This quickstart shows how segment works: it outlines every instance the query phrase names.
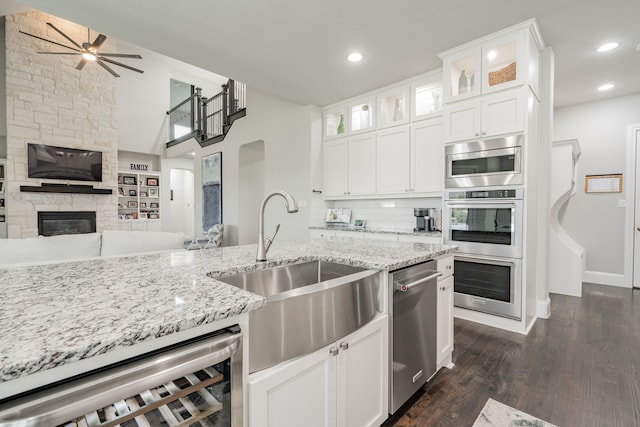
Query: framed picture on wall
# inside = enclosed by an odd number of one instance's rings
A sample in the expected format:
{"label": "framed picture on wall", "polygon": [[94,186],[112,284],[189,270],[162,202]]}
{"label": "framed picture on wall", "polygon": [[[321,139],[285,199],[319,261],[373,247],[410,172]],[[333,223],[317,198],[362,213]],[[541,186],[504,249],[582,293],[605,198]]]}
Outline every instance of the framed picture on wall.
{"label": "framed picture on wall", "polygon": [[158,189],[156,188],[149,188],[149,191],[148,196],[151,197],[158,197]]}
{"label": "framed picture on wall", "polygon": [[134,197],[138,194],[137,193],[136,190],[132,189],[130,190],[129,191],[129,196]]}
{"label": "framed picture on wall", "polygon": [[147,207],[147,203],[145,202],[141,202],[140,204],[140,208],[145,208]]}
{"label": "framed picture on wall", "polygon": [[138,202],[136,201],[129,201],[127,205],[128,208],[137,208],[138,206]]}
{"label": "framed picture on wall", "polygon": [[150,208],[159,208],[159,204],[157,203],[153,203],[153,202],[149,204]]}
{"label": "framed picture on wall", "polygon": [[125,185],[136,185],[136,177],[134,176],[123,176],[122,178],[124,186]]}
{"label": "framed picture on wall", "polygon": [[146,183],[147,186],[158,186],[158,179],[156,178],[147,178]]}
{"label": "framed picture on wall", "polygon": [[145,191],[141,191],[140,193],[140,197],[146,197],[144,198],[148,197],[148,193]]}

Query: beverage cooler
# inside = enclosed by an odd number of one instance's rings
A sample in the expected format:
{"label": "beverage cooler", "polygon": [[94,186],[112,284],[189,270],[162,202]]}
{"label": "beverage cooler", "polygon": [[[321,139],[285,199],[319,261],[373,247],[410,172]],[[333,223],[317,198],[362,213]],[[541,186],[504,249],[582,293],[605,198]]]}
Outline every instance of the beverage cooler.
{"label": "beverage cooler", "polygon": [[242,426],[242,335],[238,326],[234,326],[206,336],[144,355],[20,396],[0,402],[0,427],[17,426],[179,426]]}

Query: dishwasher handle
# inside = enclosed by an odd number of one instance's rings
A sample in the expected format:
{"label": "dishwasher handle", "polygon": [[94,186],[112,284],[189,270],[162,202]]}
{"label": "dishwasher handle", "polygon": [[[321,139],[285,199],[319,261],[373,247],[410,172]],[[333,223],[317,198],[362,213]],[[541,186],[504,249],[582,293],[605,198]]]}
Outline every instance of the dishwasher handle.
{"label": "dishwasher handle", "polygon": [[404,284],[398,282],[394,284],[394,289],[398,291],[405,292],[409,290],[414,287],[418,286],[431,280],[438,277],[443,276],[443,272],[436,271],[426,277],[416,280],[410,283]]}

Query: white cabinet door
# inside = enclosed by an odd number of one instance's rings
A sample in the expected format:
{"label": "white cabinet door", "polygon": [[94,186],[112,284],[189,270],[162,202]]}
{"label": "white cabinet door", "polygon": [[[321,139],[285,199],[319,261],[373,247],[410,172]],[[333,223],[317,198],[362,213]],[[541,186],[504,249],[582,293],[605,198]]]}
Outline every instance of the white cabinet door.
{"label": "white cabinet door", "polygon": [[481,122],[481,103],[476,100],[453,104],[445,108],[443,116],[444,124],[444,136],[445,142],[451,142],[477,138],[480,134]]}
{"label": "white cabinet door", "polygon": [[325,198],[346,196],[347,192],[347,169],[348,165],[347,156],[347,139],[341,139],[339,140],[324,142],[323,159],[323,189]]}
{"label": "white cabinet door", "polygon": [[270,369],[268,374],[264,375],[257,374],[253,379],[249,379],[248,393],[249,405],[249,427],[279,427],[292,426],[327,427],[336,425],[336,372],[337,358],[329,353],[329,349],[336,345],[331,345],[304,357],[274,368]]}
{"label": "white cabinet door", "polygon": [[395,127],[378,132],[377,139],[377,194],[405,194],[410,193],[411,189],[410,174],[410,163],[411,147],[409,126],[397,126]]}
{"label": "white cabinet door", "polygon": [[443,122],[442,117],[436,117],[424,121],[411,126],[411,184],[412,194],[420,193],[420,195],[427,193],[435,194],[441,197],[444,184],[444,147]]}
{"label": "white cabinet door", "polygon": [[336,426],[341,427],[354,427],[377,426],[384,422],[388,415],[388,316],[383,315],[342,340],[338,341],[339,354],[337,360],[338,387],[337,392],[338,417]]}
{"label": "white cabinet door", "polygon": [[482,111],[481,136],[484,137],[494,136],[524,131],[524,124],[526,111],[525,108],[526,102],[522,90],[516,89],[483,97],[482,106]]}
{"label": "white cabinet door", "polygon": [[348,150],[347,157],[348,165],[347,169],[348,173],[348,187],[347,194],[351,196],[368,195],[374,195],[376,191],[376,134],[372,132],[355,137],[350,138],[348,142]]}
{"label": "white cabinet door", "polygon": [[450,276],[445,279],[438,282],[437,307],[437,350],[438,348],[437,364],[438,368],[449,362],[453,349],[453,276]]}

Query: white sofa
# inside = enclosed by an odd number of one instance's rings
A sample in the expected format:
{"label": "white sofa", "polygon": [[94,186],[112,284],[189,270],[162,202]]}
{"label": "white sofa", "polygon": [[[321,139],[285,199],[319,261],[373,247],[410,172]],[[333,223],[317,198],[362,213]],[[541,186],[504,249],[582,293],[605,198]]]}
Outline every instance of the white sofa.
{"label": "white sofa", "polygon": [[184,248],[184,233],[105,230],[103,233],[76,234],[18,239],[0,239],[0,266],[29,263],[38,263],[67,260],[76,260],[93,257],[118,255],[180,249]]}

